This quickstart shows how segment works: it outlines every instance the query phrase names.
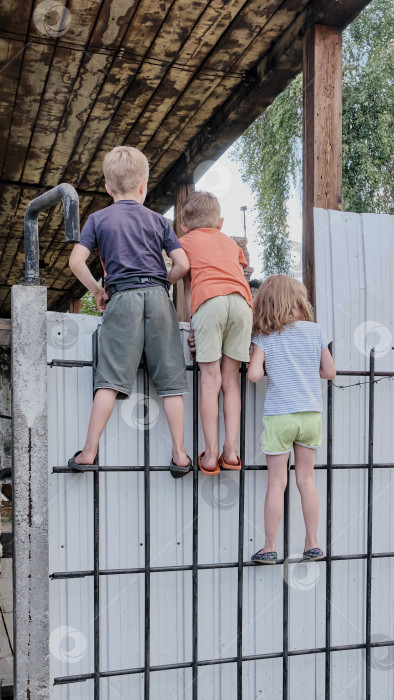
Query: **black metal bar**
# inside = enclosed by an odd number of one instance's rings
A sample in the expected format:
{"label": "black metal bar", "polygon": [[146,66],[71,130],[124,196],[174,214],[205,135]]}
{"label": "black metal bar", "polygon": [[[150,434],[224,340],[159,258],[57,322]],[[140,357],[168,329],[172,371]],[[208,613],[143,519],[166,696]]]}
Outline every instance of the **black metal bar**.
{"label": "black metal bar", "polygon": [[77,192],[72,186],[66,183],[62,183],[37,197],[30,202],[26,209],[24,224],[25,254],[26,264],[26,278],[22,281],[26,284],[36,285],[40,284],[39,262],[39,251],[38,218],[39,213],[56,205],[61,201],[63,201],[65,230],[65,240],[78,242],[80,238],[79,219],[79,201]]}
{"label": "black metal bar", "polygon": [[[284,495],[284,530],[283,537],[284,541],[283,582],[283,667],[282,700],[288,700],[288,682],[289,668],[288,659],[289,653],[288,644],[289,604],[289,588],[288,583],[289,577],[288,573],[289,559],[288,542],[289,544],[289,500],[290,478],[290,474],[288,474],[288,479]],[[290,462],[290,457],[289,455],[288,466]]]}
{"label": "black metal bar", "polygon": [[78,368],[85,367],[93,367],[93,361],[86,361],[82,360],[78,361],[74,360],[52,360],[46,364],[50,367],[74,367]]}
{"label": "black metal bar", "polygon": [[[342,371],[338,370],[336,374],[338,375],[345,376],[362,376],[369,377],[371,372],[367,371]],[[386,371],[379,371],[374,373],[375,378],[376,377],[394,377],[394,372],[390,371],[384,372]]]}
{"label": "black metal bar", "polygon": [[242,700],[243,694],[243,689],[242,674],[243,668],[242,664],[243,620],[243,561],[244,539],[244,505],[245,483],[245,415],[246,393],[246,364],[241,362],[241,389],[240,387],[241,399],[240,432],[240,450],[241,468],[239,476],[239,511],[238,534],[238,544],[237,585],[238,589],[237,596],[237,700]]}
{"label": "black metal bar", "polygon": [[[331,643],[331,561],[332,519],[332,448],[333,426],[333,391],[332,382],[328,380],[327,397],[327,468],[326,491],[326,633],[325,638],[326,646],[326,650],[330,649]],[[330,652],[326,651],[325,656],[325,700],[330,700],[331,694],[331,659]],[[332,355],[332,341],[328,347]]]}
{"label": "black metal bar", "polygon": [[[91,673],[71,676],[56,677],[54,680],[54,685],[61,685],[79,682],[83,682],[93,679],[94,675]],[[139,668],[123,669],[100,672],[100,678],[110,677],[139,674],[144,672],[144,667],[137,667]],[[194,662],[182,662],[178,664],[167,664],[155,666],[151,666],[151,672],[191,668]],[[233,663],[237,662],[237,657],[227,657],[225,658],[200,660],[197,665],[200,667]],[[325,653],[327,651],[325,647],[294,650],[288,651],[288,657]],[[279,658],[283,657],[283,652],[275,652],[270,654],[246,655],[242,657],[243,661],[265,660]],[[331,653],[365,649],[366,644],[352,644],[331,647],[328,651]],[[394,646],[394,640],[388,640],[383,642],[371,642],[371,648],[375,648],[390,647]]]}
{"label": "black metal bar", "polygon": [[373,469],[374,439],[374,385],[375,351],[372,347],[370,354],[370,360],[369,375],[370,379],[369,388],[369,423],[368,468],[368,499],[367,522],[367,562],[366,581],[367,585],[366,596],[366,700],[371,700],[371,612],[372,566],[372,527],[373,505]]}
{"label": "black metal bar", "polygon": [[[94,570],[81,570],[83,571],[55,572],[49,576],[53,579],[81,578],[94,575]],[[127,574],[140,574],[145,572],[145,568],[139,567],[132,568],[100,570],[100,576],[118,575]],[[180,565],[156,567],[151,567],[149,572],[154,573],[182,571],[193,571],[193,564],[189,565]],[[223,563],[198,564],[197,570],[238,568],[238,562],[227,562]],[[367,559],[367,553],[359,554],[339,555],[331,556],[331,561],[336,561],[359,560]],[[387,558],[394,557],[394,552],[372,553],[372,559]],[[304,560],[295,558],[288,558],[286,561],[290,564],[296,564]],[[253,562],[244,562],[243,567],[257,567]],[[285,559],[278,559],[277,564],[283,564]],[[323,557],[320,561],[325,561],[327,557]]]}
{"label": "black metal bar", "polygon": [[144,680],[144,700],[149,700],[150,694],[150,575],[151,571],[150,554],[150,440],[149,417],[149,378],[146,363],[144,361],[143,378],[143,390],[147,405],[147,414],[144,419],[144,483],[145,505],[145,657]]}
{"label": "black metal bar", "polygon": [[197,700],[198,696],[198,568],[198,479],[198,421],[199,417],[198,406],[198,365],[194,357],[193,364],[193,464],[193,553],[192,576],[192,700]]}
{"label": "black metal bar", "polygon": [[[364,376],[369,377],[369,371],[359,371],[337,370],[337,375],[346,376],[358,376],[362,377]],[[72,367],[76,367],[80,366],[80,361],[66,360],[53,360],[52,363],[65,362],[64,366]],[[374,373],[374,377],[388,377],[386,378],[394,377],[394,372],[387,371],[378,371]],[[186,370],[193,372],[194,368],[193,364],[189,365],[186,365]],[[143,365],[141,362],[138,369],[143,369]],[[86,365],[90,365],[92,363],[90,361],[86,361]],[[197,372],[199,371],[198,364],[197,366]],[[239,371],[241,372],[241,368]]]}
{"label": "black metal bar", "polygon": [[[145,467],[141,466],[131,466],[127,465],[121,466],[106,466],[99,467],[101,472],[133,472],[145,471]],[[339,469],[343,470],[348,469],[368,469],[369,464],[334,464],[330,465],[330,469]],[[54,466],[52,469],[52,473],[67,473],[71,475],[76,475],[68,466]],[[267,469],[266,465],[254,465],[245,465],[245,471],[266,471]],[[154,466],[150,466],[150,471],[170,471],[168,465],[156,465]],[[394,468],[394,463],[374,463],[374,469],[383,468]],[[323,470],[327,469],[327,464],[315,465],[315,470]],[[290,471],[294,470],[294,465],[290,465]]]}
{"label": "black metal bar", "polygon": [[[100,480],[99,471],[95,471],[93,479],[93,506],[94,528],[94,571],[93,575],[94,587],[94,700],[100,700],[100,529],[99,525],[100,507],[100,496],[99,492]],[[93,384],[92,391],[94,398],[94,380],[98,357],[98,333],[97,329],[92,336],[92,364],[93,368],[92,379]],[[99,447],[98,447],[96,460],[99,466]]]}

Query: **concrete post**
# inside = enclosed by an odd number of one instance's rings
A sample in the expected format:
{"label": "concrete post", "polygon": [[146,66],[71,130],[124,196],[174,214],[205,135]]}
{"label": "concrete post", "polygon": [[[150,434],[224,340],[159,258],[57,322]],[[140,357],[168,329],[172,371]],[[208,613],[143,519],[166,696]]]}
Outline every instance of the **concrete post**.
{"label": "concrete post", "polygon": [[13,501],[14,573],[14,700],[49,700],[49,637],[48,486],[47,345],[47,289],[41,286],[13,286],[12,291],[12,386],[13,444]]}

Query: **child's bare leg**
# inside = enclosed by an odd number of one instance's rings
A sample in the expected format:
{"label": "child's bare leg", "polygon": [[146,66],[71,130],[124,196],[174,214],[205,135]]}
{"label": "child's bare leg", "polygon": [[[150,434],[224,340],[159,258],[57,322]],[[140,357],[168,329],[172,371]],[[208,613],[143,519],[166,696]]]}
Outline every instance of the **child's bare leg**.
{"label": "child's bare leg", "polygon": [[306,529],[305,550],[317,547],[317,531],[319,511],[319,506],[318,497],[315,485],[314,476],[315,449],[294,444],[296,481],[301,497],[303,513]]}
{"label": "child's bare leg", "polygon": [[265,545],[261,552],[277,551],[277,536],[283,511],[284,492],[287,484],[287,466],[289,453],[279,455],[267,455],[266,458],[268,470],[268,485],[265,503],[264,513],[265,535]]}
{"label": "child's bare leg", "polygon": [[237,465],[238,461],[237,455],[238,449],[238,437],[241,407],[241,399],[239,387],[239,372],[240,362],[223,354],[221,368],[224,419],[225,429],[225,440],[223,448],[224,461],[228,464]]}
{"label": "child's bare leg", "polygon": [[221,381],[220,360],[214,362],[204,363],[199,363],[201,377],[200,396],[200,412],[205,442],[205,454],[201,461],[203,468],[214,470],[217,464],[219,453],[217,438],[218,410],[218,397],[221,386]]}
{"label": "child's bare leg", "polygon": [[82,451],[75,459],[76,464],[93,464],[95,458],[97,453],[100,438],[107,423],[113,411],[116,397],[118,392],[112,389],[103,388],[97,390],[94,399],[90,418],[87,436],[85,445]]}
{"label": "child's bare leg", "polygon": [[172,457],[175,464],[179,466],[187,466],[189,461],[184,444],[184,405],[182,395],[174,395],[172,396],[167,396],[163,398],[164,408],[172,439]]}

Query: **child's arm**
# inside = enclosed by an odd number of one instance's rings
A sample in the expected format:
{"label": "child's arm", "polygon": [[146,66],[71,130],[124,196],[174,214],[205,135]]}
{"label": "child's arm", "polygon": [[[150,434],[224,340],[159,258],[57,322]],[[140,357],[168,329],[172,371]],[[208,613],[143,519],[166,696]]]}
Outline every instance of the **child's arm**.
{"label": "child's arm", "polygon": [[191,317],[191,279],[190,272],[189,270],[183,278],[184,290],[185,299],[187,314],[188,321],[190,321]]}
{"label": "child's arm", "polygon": [[[187,318],[190,323],[191,317],[191,280],[190,271],[183,277],[184,289],[185,301],[187,313]],[[190,352],[190,356],[192,360],[196,350],[195,343],[195,339],[194,332],[191,328],[188,339],[188,344]]]}
{"label": "child's arm", "polygon": [[69,258],[69,264],[70,268],[74,274],[90,292],[94,295],[98,309],[103,313],[106,309],[106,301],[108,298],[106,291],[95,280],[87,267],[86,262],[90,254],[88,248],[81,244],[76,243]]}
{"label": "child's arm", "polygon": [[333,380],[336,375],[336,368],[332,357],[327,347],[321,352],[320,373],[320,377],[323,379]]}
{"label": "child's arm", "polygon": [[173,263],[173,266],[167,276],[168,281],[172,284],[176,283],[179,280],[187,273],[190,268],[190,264],[185,251],[181,248],[176,248],[169,252],[169,256]]}
{"label": "child's arm", "polygon": [[248,368],[247,373],[248,380],[254,383],[258,382],[265,374],[264,365],[265,356],[265,352],[259,347],[254,344],[251,346],[253,347],[252,356]]}

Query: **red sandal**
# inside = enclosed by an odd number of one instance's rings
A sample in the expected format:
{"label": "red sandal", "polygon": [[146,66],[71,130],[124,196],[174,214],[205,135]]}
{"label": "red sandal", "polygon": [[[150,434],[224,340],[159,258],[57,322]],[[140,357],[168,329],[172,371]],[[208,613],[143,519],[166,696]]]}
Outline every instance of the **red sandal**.
{"label": "red sandal", "polygon": [[218,462],[214,470],[209,470],[204,468],[201,463],[201,459],[204,455],[206,451],[202,452],[198,458],[198,466],[202,473],[212,476],[212,475],[216,475],[220,473],[220,468]]}
{"label": "red sandal", "polygon": [[219,459],[218,463],[219,463],[220,468],[224,469],[233,470],[241,470],[241,461],[239,456],[237,454],[238,464],[236,465],[227,464],[224,460],[223,454],[222,454]]}

